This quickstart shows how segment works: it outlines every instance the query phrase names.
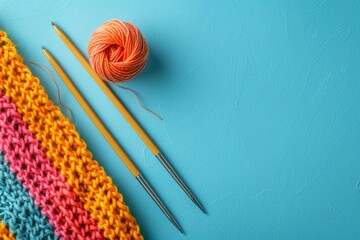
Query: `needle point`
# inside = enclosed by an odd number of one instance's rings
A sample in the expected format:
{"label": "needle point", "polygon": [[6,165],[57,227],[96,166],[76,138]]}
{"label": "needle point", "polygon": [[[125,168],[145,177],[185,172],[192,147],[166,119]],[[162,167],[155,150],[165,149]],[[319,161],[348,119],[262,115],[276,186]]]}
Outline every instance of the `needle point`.
{"label": "needle point", "polygon": [[179,231],[183,234],[185,234],[184,230],[183,230],[179,224],[178,225],[176,221],[175,223],[173,223]]}
{"label": "needle point", "polygon": [[51,20],[51,25],[54,26],[55,25]]}
{"label": "needle point", "polygon": [[169,218],[169,219],[174,226],[183,234],[185,234],[184,230],[182,228],[175,219],[175,217],[174,219],[171,215]]}
{"label": "needle point", "polygon": [[164,204],[157,195],[149,184],[145,179],[142,174],[139,174],[136,178],[143,187],[155,202],[163,212],[169,220],[180,232],[184,234],[184,232],[176,220],[169,211]]}
{"label": "needle point", "polygon": [[207,214],[207,212],[204,208],[199,202],[198,204],[196,204],[201,210],[204,214]]}
{"label": "needle point", "polygon": [[204,214],[207,214],[207,211],[205,209],[197,199],[195,196],[190,193],[190,198],[195,204],[195,205],[199,207]]}
{"label": "needle point", "polygon": [[170,217],[171,218],[169,218],[172,224],[183,234],[185,234],[185,232],[184,231],[175,219]]}
{"label": "needle point", "polygon": [[170,174],[180,186],[192,201],[206,214],[207,214],[206,210],[204,208],[197,199],[187,186],[185,184],[180,177],[175,171],[162,153],[158,153],[156,156],[162,164]]}

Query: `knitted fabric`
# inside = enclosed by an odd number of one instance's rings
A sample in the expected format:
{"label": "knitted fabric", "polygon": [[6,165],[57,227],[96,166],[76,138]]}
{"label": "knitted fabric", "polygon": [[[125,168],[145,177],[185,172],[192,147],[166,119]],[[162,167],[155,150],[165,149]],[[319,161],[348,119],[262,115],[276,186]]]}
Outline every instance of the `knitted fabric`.
{"label": "knitted fabric", "polygon": [[41,208],[41,212],[48,218],[55,230],[55,234],[66,239],[75,239],[79,237],[86,239],[101,239],[103,238],[94,220],[89,217],[87,212],[83,209],[82,205],[76,198],[63,176],[58,173],[51,165],[49,160],[47,159],[38,142],[32,135],[21,118],[20,114],[17,112],[14,104],[9,102],[8,98],[0,91],[0,127],[0,149],[6,153],[6,160],[9,164],[11,170],[23,184],[23,187],[27,189],[37,205]]}
{"label": "knitted fabric", "polygon": [[45,217],[41,213],[38,207],[34,203],[33,199],[29,195],[22,186],[20,182],[10,170],[7,162],[3,158],[2,153],[0,156],[0,210],[1,208],[0,217],[3,222],[9,226],[10,231],[14,233],[18,239],[48,239],[46,240],[56,239],[53,228]]}
{"label": "knitted fabric", "polygon": [[[40,199],[48,199],[39,195],[44,194],[66,194],[66,198],[72,193],[76,196],[74,206],[78,207],[78,201],[85,210],[84,213],[72,215],[75,219],[87,218],[85,213],[89,213],[90,220],[93,219],[102,236],[108,239],[143,239],[138,225],[129,211],[116,187],[96,161],[92,159],[92,155],[86,148],[85,142],[81,139],[74,126],[61,114],[60,109],[51,102],[37,79],[23,63],[21,58],[17,53],[14,45],[7,37],[5,33],[0,31],[0,89],[5,93],[1,98],[6,111],[1,113],[5,122],[9,113],[12,118],[11,124],[4,127],[0,125],[0,131],[14,134],[16,140],[12,141],[15,148],[20,148],[27,151],[25,155],[30,162],[34,158],[47,166],[40,168],[51,172],[52,176],[56,177],[56,181],[51,181],[39,170],[39,175],[49,186],[44,188],[43,193],[31,188],[31,184],[34,184],[34,180],[25,183],[26,176],[17,173],[17,178],[24,177],[21,181],[24,187],[28,189],[31,197],[38,197],[39,201],[34,200],[38,207],[41,203]],[[49,207],[44,205],[40,206],[41,212],[47,216],[56,230],[60,225],[73,224],[72,220],[66,222],[58,218],[52,218],[50,207],[54,204],[59,204],[52,201]],[[14,153],[6,157],[7,162],[13,161],[10,165],[11,171],[22,170],[22,164],[16,164],[24,159]],[[17,144],[20,139],[30,141],[36,149],[32,150]],[[31,172],[30,176],[37,179],[37,173],[31,171],[37,169],[37,164],[24,167],[26,171]],[[14,146],[1,144],[0,149],[8,153]],[[90,227],[85,227],[80,223],[80,227],[91,230],[91,234],[96,234],[96,230]],[[65,180],[64,184],[57,188],[53,184]],[[23,132],[24,136],[18,133],[19,129]],[[63,214],[56,211],[52,214]],[[32,134],[32,139],[28,133]],[[45,212],[42,210],[47,207]],[[64,201],[61,196],[60,200]]]}
{"label": "knitted fabric", "polygon": [[0,239],[7,240],[14,240],[15,238],[14,234],[11,232],[9,230],[6,225],[4,225],[1,221],[0,224]]}

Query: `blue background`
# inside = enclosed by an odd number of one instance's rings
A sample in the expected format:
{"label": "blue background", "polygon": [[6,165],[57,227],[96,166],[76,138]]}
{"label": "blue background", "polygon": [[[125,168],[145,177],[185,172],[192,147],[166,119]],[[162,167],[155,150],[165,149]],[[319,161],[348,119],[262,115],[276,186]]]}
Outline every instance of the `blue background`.
{"label": "blue background", "polygon": [[[139,0],[117,1],[0,1],[0,25],[15,43],[25,62],[34,61],[46,65],[54,73],[41,51],[40,45],[47,47],[59,61],[91,105],[146,176],[186,231],[185,239],[360,239],[360,93],[360,2],[325,0],[287,1],[244,0],[232,1],[153,1]],[[92,32],[104,22],[115,18],[131,22],[141,30],[150,47],[150,57],[145,70],[137,77],[124,85],[137,91],[146,106],[163,116],[164,120],[160,121],[140,108],[131,94],[120,89],[113,89],[157,143],[202,202],[209,214],[202,214],[171,178],[105,96],[51,28],[50,21],[57,23],[72,39],[84,54]],[[143,235],[148,239],[181,239],[185,238],[168,221],[124,166],[57,76],[64,102],[71,108],[77,129],[98,161],[113,179],[140,225]],[[39,76],[51,99],[58,104],[55,85],[44,71],[34,66],[30,66],[35,75]]]}

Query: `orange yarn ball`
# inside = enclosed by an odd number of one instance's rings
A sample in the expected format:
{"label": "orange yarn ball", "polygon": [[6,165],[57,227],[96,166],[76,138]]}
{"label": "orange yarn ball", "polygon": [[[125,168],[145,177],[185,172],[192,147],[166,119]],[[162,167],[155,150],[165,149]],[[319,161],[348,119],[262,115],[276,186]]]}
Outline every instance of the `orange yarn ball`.
{"label": "orange yarn ball", "polygon": [[148,46],[139,29],[130,23],[117,20],[111,20],[113,21],[106,22],[93,33],[88,44],[88,56],[92,67],[99,76],[101,78],[113,82],[124,82],[130,80],[142,71],[146,63],[148,55]]}

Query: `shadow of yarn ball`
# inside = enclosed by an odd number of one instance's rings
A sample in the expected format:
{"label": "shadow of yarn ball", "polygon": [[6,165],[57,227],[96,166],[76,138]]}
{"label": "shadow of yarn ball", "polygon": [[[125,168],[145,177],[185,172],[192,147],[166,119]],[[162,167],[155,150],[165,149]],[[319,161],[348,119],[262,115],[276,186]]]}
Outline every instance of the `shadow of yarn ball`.
{"label": "shadow of yarn ball", "polygon": [[164,65],[164,61],[157,55],[155,51],[151,51],[151,49],[150,49],[146,65],[142,72],[138,75],[140,76],[138,77],[145,78],[147,82],[149,81],[154,83],[159,81],[163,79],[166,75],[166,66]]}

